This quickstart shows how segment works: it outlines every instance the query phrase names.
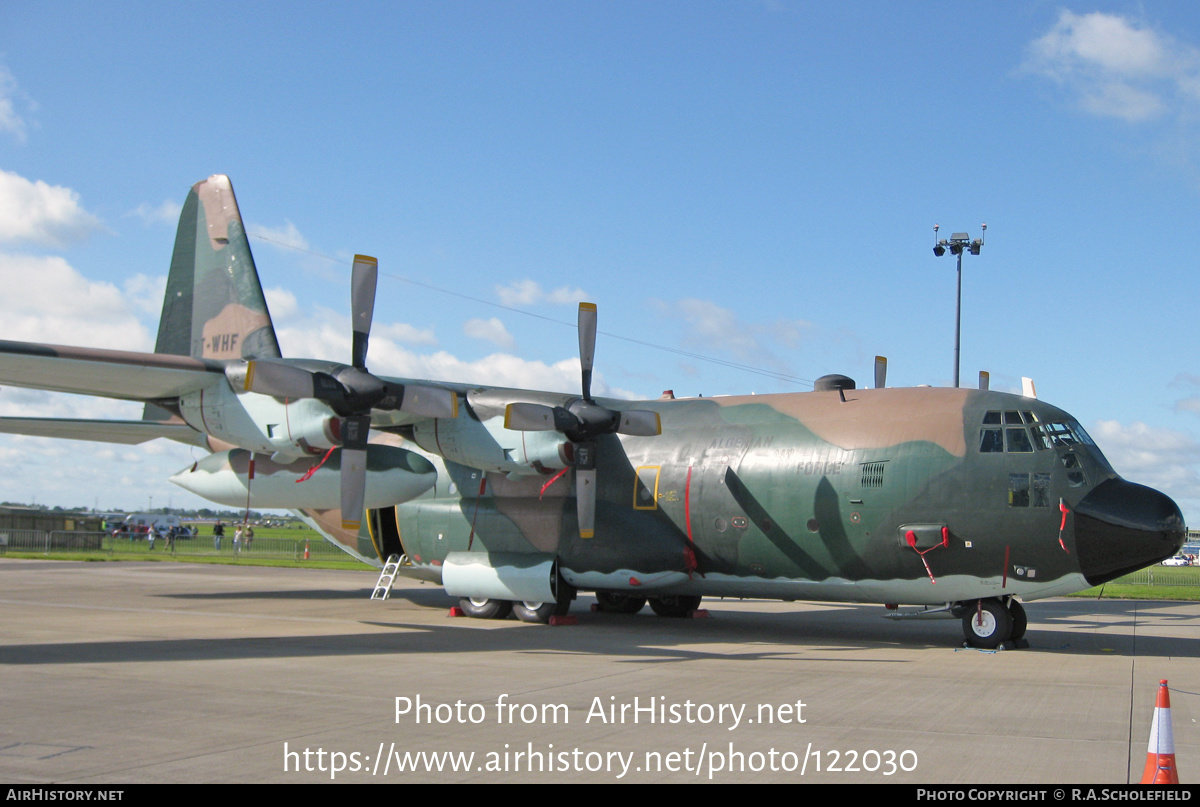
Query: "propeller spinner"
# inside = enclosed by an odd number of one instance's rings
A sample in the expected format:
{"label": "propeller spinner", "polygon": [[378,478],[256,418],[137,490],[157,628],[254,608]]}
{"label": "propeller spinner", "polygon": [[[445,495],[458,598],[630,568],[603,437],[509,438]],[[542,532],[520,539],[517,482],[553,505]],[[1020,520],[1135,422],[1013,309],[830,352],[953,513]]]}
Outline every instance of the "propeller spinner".
{"label": "propeller spinner", "polygon": [[579,306],[578,323],[581,372],[582,397],[568,402],[566,407],[520,402],[506,406],[505,428],[521,431],[559,431],[570,440],[575,471],[577,507],[580,537],[586,538],[594,537],[597,473],[597,437],[608,434],[622,434],[634,436],[655,436],[661,434],[661,424],[658,412],[646,410],[613,410],[595,402],[591,395],[591,388],[597,327],[597,307],[594,303],[581,302]]}

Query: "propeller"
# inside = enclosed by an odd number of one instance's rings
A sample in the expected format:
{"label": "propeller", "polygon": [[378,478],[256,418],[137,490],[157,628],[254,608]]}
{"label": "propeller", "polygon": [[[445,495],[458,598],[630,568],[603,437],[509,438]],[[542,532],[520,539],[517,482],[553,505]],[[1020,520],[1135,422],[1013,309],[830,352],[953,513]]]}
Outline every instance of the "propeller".
{"label": "propeller", "polygon": [[876,389],[881,389],[886,386],[887,360],[885,356],[876,356],[874,368],[874,385]]}
{"label": "propeller", "polygon": [[979,382],[978,386],[980,390],[988,390],[990,385],[990,372],[981,370],[979,373]]}
{"label": "propeller", "polygon": [[594,534],[597,474],[597,437],[609,434],[623,434],[633,436],[655,436],[661,434],[661,422],[658,412],[646,410],[613,410],[597,403],[591,396],[591,388],[597,327],[597,307],[594,303],[581,302],[579,306],[578,323],[582,397],[570,401],[564,406],[549,406],[541,404],[520,402],[506,406],[505,428],[521,431],[559,431],[570,441],[576,481],[577,510],[580,538],[591,538]]}
{"label": "propeller", "polygon": [[432,418],[452,418],[457,416],[457,396],[451,391],[434,386],[389,383],[366,370],[366,359],[378,278],[377,259],[357,254],[353,262],[351,286],[352,340],[351,363],[326,372],[309,370],[287,359],[261,359],[227,365],[226,374],[234,388],[289,399],[317,399],[326,403],[341,417],[333,422],[334,433],[341,441],[341,509],[344,529],[358,530],[364,512],[367,448],[372,410],[399,411]]}

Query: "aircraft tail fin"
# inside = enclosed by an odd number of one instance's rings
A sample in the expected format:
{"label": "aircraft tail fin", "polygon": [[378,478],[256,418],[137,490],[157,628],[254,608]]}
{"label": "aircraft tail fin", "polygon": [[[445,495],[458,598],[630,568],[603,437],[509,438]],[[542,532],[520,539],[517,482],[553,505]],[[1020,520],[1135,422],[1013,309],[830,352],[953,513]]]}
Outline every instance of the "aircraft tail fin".
{"label": "aircraft tail fin", "polygon": [[[155,352],[206,359],[240,359],[279,358],[281,354],[230,180],[225,175],[214,175],[192,186],[181,212],[158,333]],[[159,421],[168,417],[167,411],[148,403],[143,419]]]}
{"label": "aircraft tail fin", "polygon": [[209,359],[242,359],[277,358],[281,355],[231,183],[226,175],[214,175],[193,186],[181,211],[155,352]]}

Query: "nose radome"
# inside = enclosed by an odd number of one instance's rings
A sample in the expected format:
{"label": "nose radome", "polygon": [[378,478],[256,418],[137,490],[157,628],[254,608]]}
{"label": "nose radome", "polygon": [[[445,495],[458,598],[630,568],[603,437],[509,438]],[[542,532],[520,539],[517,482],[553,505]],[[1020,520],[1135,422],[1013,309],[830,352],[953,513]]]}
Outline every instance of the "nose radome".
{"label": "nose radome", "polygon": [[1085,496],[1074,508],[1075,537],[1081,570],[1088,582],[1094,586],[1160,561],[1177,553],[1186,540],[1187,532],[1181,511],[1171,498],[1154,489],[1117,478],[1104,481]]}

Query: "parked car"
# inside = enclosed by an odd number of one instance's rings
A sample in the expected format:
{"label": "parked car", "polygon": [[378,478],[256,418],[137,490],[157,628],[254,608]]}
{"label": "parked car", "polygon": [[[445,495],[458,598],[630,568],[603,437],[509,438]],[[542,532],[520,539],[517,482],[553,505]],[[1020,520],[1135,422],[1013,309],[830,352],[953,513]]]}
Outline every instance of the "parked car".
{"label": "parked car", "polygon": [[1179,555],[1163,560],[1161,565],[1168,566],[1187,566],[1191,565],[1190,559],[1187,556]]}

